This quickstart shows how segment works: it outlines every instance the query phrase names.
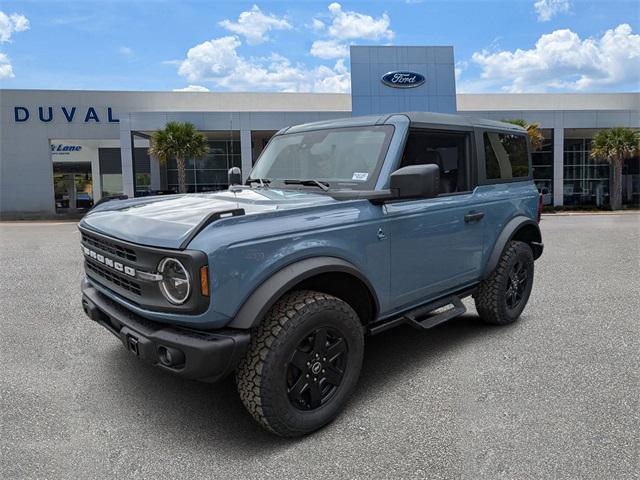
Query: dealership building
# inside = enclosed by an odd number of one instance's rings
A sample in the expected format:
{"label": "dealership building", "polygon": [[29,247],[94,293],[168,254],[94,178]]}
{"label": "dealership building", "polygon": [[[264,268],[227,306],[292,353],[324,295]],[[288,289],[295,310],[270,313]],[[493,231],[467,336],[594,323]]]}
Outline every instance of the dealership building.
{"label": "dealership building", "polygon": [[[208,138],[210,149],[206,158],[188,161],[187,181],[190,191],[205,192],[227,187],[227,170],[233,166],[240,167],[245,178],[270,137],[281,128],[295,124],[359,115],[411,111],[427,111],[462,114],[492,119],[522,119],[539,124],[545,137],[543,147],[533,153],[534,178],[547,203],[559,206],[607,206],[609,191],[609,165],[589,157],[591,139],[601,129],[620,126],[640,129],[640,93],[562,94],[456,94],[453,47],[353,46],[351,50],[351,94],[315,93],[122,92],[110,91],[0,90],[0,214],[5,217],[80,213],[104,196],[121,194],[140,196],[177,190],[177,171],[174,161],[163,165],[147,154],[151,134],[170,121],[189,121]],[[623,170],[623,204],[638,207],[640,200],[640,173],[637,158],[626,161]]]}

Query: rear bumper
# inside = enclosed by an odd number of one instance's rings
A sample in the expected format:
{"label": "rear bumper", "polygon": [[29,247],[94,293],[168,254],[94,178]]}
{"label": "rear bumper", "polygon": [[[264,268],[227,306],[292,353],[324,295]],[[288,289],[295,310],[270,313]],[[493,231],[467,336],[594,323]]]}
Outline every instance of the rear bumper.
{"label": "rear bumper", "polygon": [[113,301],[93,287],[85,278],[82,282],[82,305],[87,316],[104,327],[117,337],[128,350],[145,362],[183,377],[210,382],[216,381],[224,377],[234,370],[245,352],[250,339],[250,332],[241,330],[218,330],[214,332],[206,332],[176,327],[152,322],[135,314]]}

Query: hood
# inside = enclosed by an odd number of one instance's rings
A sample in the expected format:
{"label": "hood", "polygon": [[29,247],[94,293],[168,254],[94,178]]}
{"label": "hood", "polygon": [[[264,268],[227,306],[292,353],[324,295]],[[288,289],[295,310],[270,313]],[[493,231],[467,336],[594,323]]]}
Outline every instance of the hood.
{"label": "hood", "polygon": [[279,210],[286,210],[336,202],[332,198],[326,195],[303,191],[268,189],[253,189],[245,187],[241,189],[209,193],[146,197],[128,200],[106,202],[98,206],[83,218],[80,225],[95,231],[127,241],[144,245],[168,248],[178,248],[200,222],[211,214],[240,208],[244,210],[246,215],[252,215]]}

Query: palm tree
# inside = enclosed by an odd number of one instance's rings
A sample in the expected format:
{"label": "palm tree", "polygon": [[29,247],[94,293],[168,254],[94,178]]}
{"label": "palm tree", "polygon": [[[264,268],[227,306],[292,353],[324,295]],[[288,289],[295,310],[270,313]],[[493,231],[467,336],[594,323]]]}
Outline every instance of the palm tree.
{"label": "palm tree", "polygon": [[185,163],[187,158],[202,158],[208,153],[208,144],[206,138],[195,129],[194,125],[190,123],[174,122],[167,122],[165,128],[154,132],[151,139],[151,145],[149,149],[149,154],[157,158],[161,163],[165,163],[174,158],[177,162],[179,193],[187,193]]}
{"label": "palm tree", "polygon": [[640,134],[628,128],[620,127],[600,130],[592,140],[590,157],[595,159],[604,160],[610,164],[612,172],[611,179],[610,206],[613,211],[621,208],[622,200],[622,169],[624,160],[640,155]]}
{"label": "palm tree", "polygon": [[532,150],[535,151],[539,149],[542,145],[544,141],[544,136],[540,129],[539,123],[529,123],[522,119],[507,119],[503,122],[509,123],[520,126],[526,129],[531,143]]}

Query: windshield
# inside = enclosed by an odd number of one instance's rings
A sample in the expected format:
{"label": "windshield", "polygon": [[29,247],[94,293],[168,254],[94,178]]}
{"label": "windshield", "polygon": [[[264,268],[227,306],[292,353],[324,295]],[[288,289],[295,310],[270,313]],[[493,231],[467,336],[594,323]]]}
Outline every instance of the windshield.
{"label": "windshield", "polygon": [[[387,125],[330,129],[280,135],[273,138],[261,155],[252,172],[249,180],[256,179],[268,180],[271,184],[276,183],[291,184],[293,180],[314,180],[334,189],[372,189],[379,169],[386,153],[393,131],[393,126]],[[303,185],[314,186],[310,182]]]}

